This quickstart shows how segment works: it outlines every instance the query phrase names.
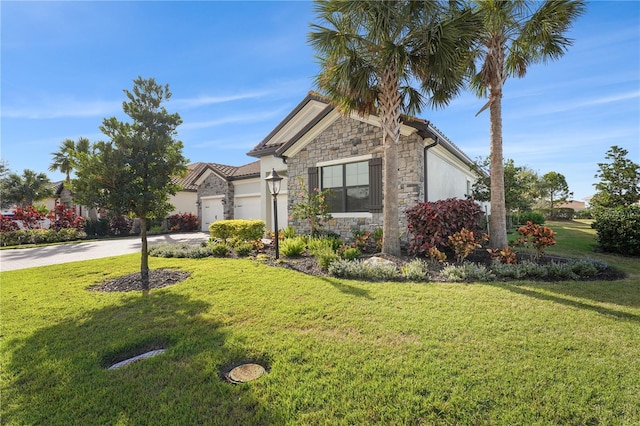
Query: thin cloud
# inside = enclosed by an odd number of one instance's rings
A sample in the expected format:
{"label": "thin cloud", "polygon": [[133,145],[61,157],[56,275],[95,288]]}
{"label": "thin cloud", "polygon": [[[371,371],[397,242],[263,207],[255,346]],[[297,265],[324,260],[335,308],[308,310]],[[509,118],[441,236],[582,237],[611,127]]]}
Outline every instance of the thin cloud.
{"label": "thin cloud", "polygon": [[3,106],[1,116],[7,118],[34,119],[78,118],[87,117],[103,117],[115,114],[122,110],[122,101],[84,101],[60,99],[56,101],[44,101],[39,104],[35,103],[31,106]]}
{"label": "thin cloud", "polygon": [[191,98],[176,99],[171,101],[174,106],[178,108],[184,108],[186,109],[230,102],[241,100],[261,98],[269,95],[273,93],[273,90],[260,90],[258,91],[248,92],[225,96],[202,96]]}
{"label": "thin cloud", "polygon": [[275,110],[244,114],[232,115],[211,120],[195,122],[186,122],[179,128],[182,130],[187,130],[207,128],[236,123],[253,123],[271,119],[275,117],[283,116],[284,112],[288,110],[288,108],[280,108]]}

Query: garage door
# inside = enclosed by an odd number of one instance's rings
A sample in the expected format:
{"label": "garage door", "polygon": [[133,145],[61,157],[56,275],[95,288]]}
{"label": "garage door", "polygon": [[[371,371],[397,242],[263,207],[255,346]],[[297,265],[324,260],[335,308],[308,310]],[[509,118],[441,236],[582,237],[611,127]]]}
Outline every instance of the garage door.
{"label": "garage door", "polygon": [[234,213],[234,219],[256,220],[261,218],[261,200],[259,195],[249,195],[245,196],[238,196],[235,198]]}
{"label": "garage door", "polygon": [[222,201],[223,197],[221,195],[220,197],[201,199],[202,205],[202,223],[201,230],[207,232],[208,232],[210,224],[216,221],[224,219],[224,207]]}

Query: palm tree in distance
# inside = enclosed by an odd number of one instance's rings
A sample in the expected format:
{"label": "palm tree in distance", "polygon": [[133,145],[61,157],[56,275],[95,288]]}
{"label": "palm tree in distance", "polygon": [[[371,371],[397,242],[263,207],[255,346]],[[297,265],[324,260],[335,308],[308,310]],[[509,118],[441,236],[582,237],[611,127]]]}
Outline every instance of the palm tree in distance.
{"label": "palm tree in distance", "polygon": [[495,0],[476,0],[475,5],[483,20],[482,27],[483,31],[481,46],[477,52],[481,67],[479,71],[471,80],[471,85],[479,97],[488,97],[488,101],[476,116],[489,107],[490,113],[491,206],[490,229],[490,247],[495,248],[503,248],[507,246],[505,197],[502,138],[502,104],[503,86],[508,77],[523,77],[531,64],[559,59],[573,42],[564,35],[576,18],[586,10],[584,0],[556,0],[543,2],[528,0],[509,1]]}
{"label": "palm tree in distance", "polygon": [[15,173],[9,174],[7,186],[8,198],[23,207],[31,206],[35,201],[39,201],[53,195],[53,188],[46,174],[42,173],[38,173],[29,169],[24,169],[22,176]]}
{"label": "palm tree in distance", "polygon": [[317,86],[330,100],[333,105],[346,115],[356,111],[361,115],[376,114],[380,119],[382,129],[383,165],[383,254],[400,255],[399,228],[397,146],[400,139],[401,113],[416,114],[425,106],[443,106],[463,88],[463,76],[479,24],[471,10],[461,10],[455,2],[413,1],[360,1],[346,2],[331,0],[317,0],[315,10],[321,24],[312,24],[309,42],[317,52],[321,70],[316,79]]}
{"label": "palm tree in distance", "polygon": [[53,172],[57,170],[66,175],[65,181],[68,186],[71,183],[70,174],[76,168],[77,162],[77,153],[82,152],[88,152],[90,143],[88,139],[82,137],[79,138],[77,143],[70,139],[63,140],[58,151],[52,153],[53,159],[48,169]]}

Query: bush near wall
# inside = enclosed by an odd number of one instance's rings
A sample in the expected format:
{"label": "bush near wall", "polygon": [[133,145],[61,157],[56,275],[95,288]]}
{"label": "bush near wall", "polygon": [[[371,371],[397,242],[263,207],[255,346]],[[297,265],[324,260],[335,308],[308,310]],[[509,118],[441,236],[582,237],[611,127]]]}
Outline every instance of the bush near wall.
{"label": "bush near wall", "polygon": [[480,205],[473,200],[464,200],[451,198],[444,200],[420,203],[407,211],[408,230],[412,236],[409,242],[409,251],[413,254],[427,254],[430,248],[435,247],[445,250],[449,237],[464,228],[481,236],[483,230],[480,224],[481,218],[484,214]]}
{"label": "bush near wall", "polygon": [[640,256],[640,206],[634,205],[613,209],[608,209],[600,211],[596,214],[596,220],[591,226],[597,231],[598,243],[600,248],[604,251],[626,255]]}
{"label": "bush near wall", "polygon": [[249,241],[260,240],[264,236],[266,225],[264,221],[260,220],[223,220],[212,223],[209,227],[209,231],[212,238],[223,240],[232,239],[237,239],[245,241]]}
{"label": "bush near wall", "polygon": [[195,231],[199,229],[199,222],[197,216],[191,213],[181,213],[172,215],[167,218],[167,223],[169,231],[180,231],[184,232]]}

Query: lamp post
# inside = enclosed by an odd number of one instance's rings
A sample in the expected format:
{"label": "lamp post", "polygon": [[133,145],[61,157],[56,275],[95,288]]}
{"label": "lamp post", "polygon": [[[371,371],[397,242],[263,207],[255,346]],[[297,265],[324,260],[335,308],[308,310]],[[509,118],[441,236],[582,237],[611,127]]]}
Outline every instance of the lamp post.
{"label": "lamp post", "polygon": [[277,196],[280,190],[281,185],[282,177],[278,175],[273,167],[272,170],[268,176],[264,179],[267,181],[270,192],[273,197],[273,211],[274,217],[275,239],[275,258],[279,260],[279,234],[278,227],[277,204]]}

